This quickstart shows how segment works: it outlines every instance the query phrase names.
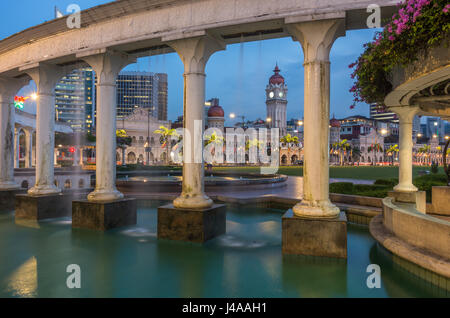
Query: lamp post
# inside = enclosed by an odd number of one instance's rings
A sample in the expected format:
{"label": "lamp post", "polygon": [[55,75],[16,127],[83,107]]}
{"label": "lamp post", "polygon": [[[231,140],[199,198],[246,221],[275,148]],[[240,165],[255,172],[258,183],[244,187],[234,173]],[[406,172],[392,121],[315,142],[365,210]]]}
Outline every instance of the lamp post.
{"label": "lamp post", "polygon": [[238,117],[242,119],[242,127],[244,130],[245,126],[245,116],[243,115],[237,115],[234,113],[230,113],[230,119],[236,119],[234,118]]}

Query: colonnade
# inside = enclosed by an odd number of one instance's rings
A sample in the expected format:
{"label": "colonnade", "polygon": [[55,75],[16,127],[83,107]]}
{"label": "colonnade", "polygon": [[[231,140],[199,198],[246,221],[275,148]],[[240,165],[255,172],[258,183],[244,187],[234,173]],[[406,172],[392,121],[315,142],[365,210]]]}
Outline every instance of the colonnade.
{"label": "colonnade", "polygon": [[[330,92],[330,65],[329,54],[335,40],[339,37],[345,35],[345,21],[342,17],[318,21],[287,21],[287,29],[294,39],[301,44],[304,54],[305,89],[304,114],[304,196],[302,201],[294,207],[294,213],[299,216],[312,217],[336,217],[340,210],[329,201],[329,130]],[[19,70],[27,74],[26,81],[10,78],[0,78],[0,189],[16,188],[13,177],[14,157],[14,115],[12,100],[17,91],[31,79],[35,81],[39,98],[37,102],[36,151],[36,184],[27,192],[31,195],[44,195],[61,192],[54,184],[54,136],[55,124],[54,89],[56,84],[68,70],[58,66],[41,63]],[[212,54],[226,47],[225,43],[206,32],[191,37],[169,38],[161,39],[176,51],[184,64],[184,126],[192,135],[185,139],[185,146],[197,151],[183,151],[184,159],[182,193],[174,202],[176,208],[207,208],[212,206],[214,202],[204,193],[204,168],[203,159],[198,162],[198,155],[203,148],[203,142],[199,133],[203,133],[203,125],[198,129],[198,121],[204,122],[205,78],[205,67]],[[89,201],[97,202],[119,200],[123,198],[123,194],[118,191],[115,184],[116,178],[116,79],[121,69],[136,60],[125,54],[105,49],[78,54],[77,58],[86,62],[93,68],[97,76],[96,183],[95,190],[87,196]],[[412,114],[399,110],[400,126],[400,181],[396,191],[414,191],[418,190],[412,185]]]}

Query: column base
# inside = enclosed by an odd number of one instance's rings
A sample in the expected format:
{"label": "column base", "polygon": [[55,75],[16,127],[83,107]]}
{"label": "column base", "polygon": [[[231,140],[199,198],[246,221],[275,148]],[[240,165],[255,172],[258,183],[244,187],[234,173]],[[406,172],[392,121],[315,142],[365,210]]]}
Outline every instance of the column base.
{"label": "column base", "polygon": [[388,193],[388,197],[393,197],[396,202],[409,203],[414,203],[416,206],[416,208],[419,212],[426,213],[426,192],[424,191],[417,191],[409,192],[397,191],[393,190],[395,191],[389,191]]}
{"label": "column base", "polygon": [[394,191],[399,192],[415,192],[419,189],[412,184],[397,184],[393,189]]}
{"label": "column base", "polygon": [[339,216],[340,211],[338,207],[337,207],[328,200],[325,201],[314,203],[307,201],[303,201],[296,204],[293,208],[293,215],[304,218],[335,218]]}
{"label": "column base", "polygon": [[158,239],[164,239],[202,243],[215,237],[226,233],[226,206],[221,204],[215,204],[211,207],[203,209],[186,209],[176,208],[172,203],[158,208],[158,228],[157,232]]}
{"label": "column base", "polygon": [[204,195],[191,196],[193,195],[185,195],[183,194],[177,198],[173,201],[173,205],[175,208],[184,209],[207,209],[213,206],[214,202],[207,196],[203,194]]}
{"label": "column base", "polygon": [[21,194],[25,194],[27,190],[23,189],[10,189],[8,190],[0,189],[0,211],[12,211],[15,209],[16,195]]}
{"label": "column base", "polygon": [[47,186],[49,185],[44,185],[46,186],[35,186],[31,188],[28,190],[28,194],[31,196],[40,196],[53,195],[61,193],[61,189],[53,185]]}
{"label": "column base", "polygon": [[56,194],[37,196],[25,194],[16,195],[15,212],[15,218],[18,219],[41,220],[53,218],[67,217],[71,215],[71,207],[70,203],[72,198],[68,195]]}
{"label": "column base", "polygon": [[124,199],[124,196],[120,191],[116,190],[94,190],[94,191],[88,194],[87,199],[88,201],[93,202],[107,202],[116,201]]}
{"label": "column base", "polygon": [[0,191],[4,191],[15,190],[20,189],[20,186],[16,183],[12,181],[10,182],[1,182],[0,185]]}
{"label": "column base", "polygon": [[72,228],[79,228],[103,231],[109,230],[115,228],[133,225],[137,225],[137,208],[136,199],[132,198],[128,198],[119,200],[106,202],[89,202],[88,200],[72,201]]}
{"label": "column base", "polygon": [[347,258],[347,220],[344,212],[340,212],[337,218],[304,218],[295,216],[292,210],[288,210],[282,217],[282,254],[291,254],[328,257],[341,258]]}

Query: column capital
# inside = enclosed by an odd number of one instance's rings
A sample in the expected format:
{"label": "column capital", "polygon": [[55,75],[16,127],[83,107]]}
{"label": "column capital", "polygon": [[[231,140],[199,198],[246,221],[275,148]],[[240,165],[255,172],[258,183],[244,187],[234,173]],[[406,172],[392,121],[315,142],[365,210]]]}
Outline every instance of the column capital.
{"label": "column capital", "polygon": [[205,34],[205,35],[168,41],[167,45],[171,46],[178,54],[183,62],[186,75],[194,73],[199,74],[204,74],[205,70],[206,64],[212,54],[218,51],[225,50],[227,45],[221,40],[209,34]]}
{"label": "column capital", "polygon": [[77,57],[82,59],[92,67],[95,72],[98,81],[98,85],[107,85],[116,86],[116,79],[118,75],[123,68],[128,65],[136,62],[136,59],[125,53],[120,52],[106,49],[100,51],[88,52],[77,54]]}
{"label": "column capital", "polygon": [[412,123],[414,118],[420,111],[420,107],[418,106],[390,106],[392,107],[388,107],[388,109],[397,114],[399,118],[400,122],[400,124],[405,123]]}
{"label": "column capital", "polygon": [[27,73],[36,84],[38,92],[37,91],[38,95],[53,95],[54,89],[59,80],[61,79],[70,68],[53,65],[45,63],[37,63],[35,64],[20,68],[19,70]]}
{"label": "column capital", "polygon": [[17,93],[20,89],[28,84],[30,80],[28,77],[14,78],[0,76],[0,104],[3,103],[12,103],[12,100]]}
{"label": "column capital", "polygon": [[331,19],[290,23],[286,24],[287,31],[290,33],[294,41],[298,41],[302,46],[304,53],[304,63],[319,62],[329,62],[329,54],[335,40],[339,37],[345,35],[345,18],[339,18],[337,19]]}

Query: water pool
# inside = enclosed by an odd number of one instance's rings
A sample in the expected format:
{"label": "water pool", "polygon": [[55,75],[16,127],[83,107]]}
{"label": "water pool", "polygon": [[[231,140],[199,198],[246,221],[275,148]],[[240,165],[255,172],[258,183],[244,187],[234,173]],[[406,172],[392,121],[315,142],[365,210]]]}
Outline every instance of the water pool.
{"label": "water pool", "polygon": [[[366,226],[348,224],[348,262],[308,257],[281,256],[281,217],[284,211],[270,208],[229,206],[227,217],[227,234],[210,241],[203,245],[190,243],[156,240],[157,207],[165,203],[154,201],[138,201],[138,225],[102,233],[86,230],[71,230],[71,219],[57,219],[39,223],[29,222],[14,223],[14,213],[0,213],[0,297],[437,297],[446,295],[444,291],[393,266],[391,256],[378,246],[371,237]],[[81,269],[81,289],[67,289],[66,284],[67,274],[66,267],[70,264],[78,264]],[[366,285],[368,264],[380,264],[382,281],[380,289],[369,289]]]}

